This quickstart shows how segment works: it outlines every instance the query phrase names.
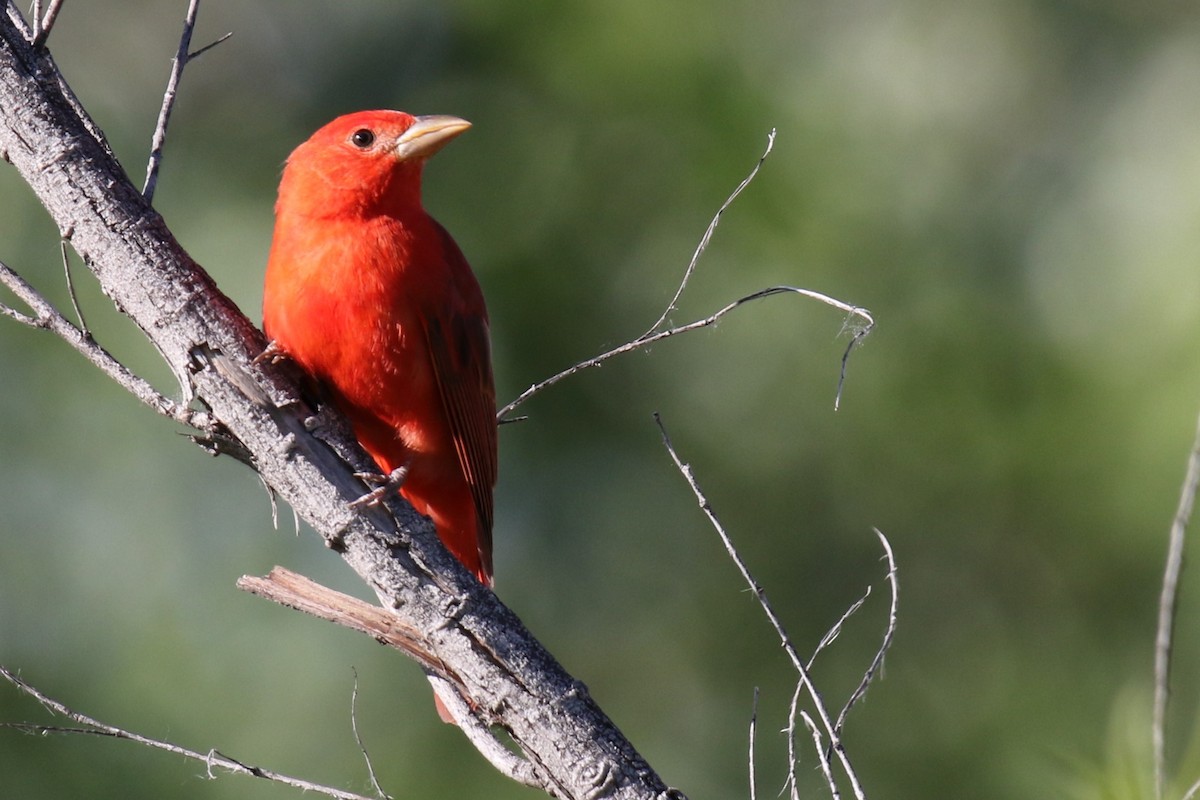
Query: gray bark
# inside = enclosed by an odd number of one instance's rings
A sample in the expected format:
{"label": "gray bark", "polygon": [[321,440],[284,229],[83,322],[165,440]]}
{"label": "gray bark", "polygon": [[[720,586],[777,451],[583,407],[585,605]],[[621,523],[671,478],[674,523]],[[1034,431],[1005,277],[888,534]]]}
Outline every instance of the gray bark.
{"label": "gray bark", "polygon": [[0,17],[0,155],[16,167],[117,307],[141,328],[173,370],[186,396],[203,404],[220,427],[202,433],[223,435],[236,443],[271,489],[298,512],[375,592],[381,604],[426,638],[452,682],[464,688],[481,722],[506,729],[524,754],[534,775],[552,795],[570,798],[680,798],[657,775],[591,699],[584,685],[567,674],[496,596],[473,580],[438,542],[429,524],[399,498],[382,508],[353,511],[347,504],[366,490],[352,474],[371,465],[337,418],[318,424],[284,368],[250,363],[266,346],[261,334],[177,243],[160,215],[145,201],[73,95],[47,53],[30,47],[31,34],[13,4]]}

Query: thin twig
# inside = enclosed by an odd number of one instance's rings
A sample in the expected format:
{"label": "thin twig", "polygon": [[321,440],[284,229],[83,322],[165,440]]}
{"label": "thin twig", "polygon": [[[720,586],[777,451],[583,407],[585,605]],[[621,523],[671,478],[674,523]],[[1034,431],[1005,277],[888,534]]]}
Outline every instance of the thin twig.
{"label": "thin twig", "polygon": [[206,46],[194,52],[190,51],[191,40],[198,11],[199,0],[190,0],[176,56],[172,60],[172,66],[153,137],[145,181],[142,192],[147,203],[151,203],[155,192],[169,121],[177,96],[178,88],[183,72],[189,61],[229,38],[232,34],[228,33]]}
{"label": "thin twig", "polygon": [[34,50],[39,50],[44,46],[54,25],[64,0],[53,0],[43,16],[41,12],[42,3],[38,0],[34,5],[32,15],[34,19],[34,35],[31,45]]}
{"label": "thin twig", "polygon": [[1173,643],[1173,633],[1180,575],[1182,570],[1187,525],[1190,520],[1200,478],[1200,421],[1191,451],[1176,513],[1171,526],[1168,551],[1161,590],[1155,646],[1155,683],[1152,728],[1156,797],[1162,799],[1165,789],[1165,737],[1166,715],[1169,695],[1170,662]]}
{"label": "thin twig", "polygon": [[820,767],[834,800],[840,800],[840,793],[833,776],[830,762],[826,754],[826,750],[823,746],[821,733],[809,713],[801,711],[801,717],[811,733],[815,748],[818,754]]}
{"label": "thin twig", "polygon": [[90,337],[70,322],[26,281],[0,260],[0,284],[6,287],[34,312],[34,316],[28,316],[7,306],[0,305],[0,313],[31,327],[49,330],[61,338],[116,382],[160,415],[199,430],[209,430],[214,423],[207,412],[195,410],[169,399],[158,392],[146,381],[130,371]]}
{"label": "thin twig", "polygon": [[[790,787],[790,800],[799,800],[799,794],[796,775],[796,768],[798,761],[798,754],[796,748],[796,732],[800,698],[803,692],[803,684],[798,681],[789,706],[788,726],[785,731],[787,739],[788,759],[788,769],[784,787],[780,794]],[[824,758],[824,753],[820,751],[819,756]]]}
{"label": "thin twig", "polygon": [[57,734],[76,734],[102,736],[131,741],[178,755],[206,764],[209,770],[209,777],[213,777],[212,768],[218,767],[233,773],[246,775],[282,784],[305,791],[311,791],[342,800],[376,800],[372,798],[280,774],[260,767],[250,766],[221,754],[215,749],[204,754],[165,741],[149,738],[101,722],[69,708],[44,694],[1,665],[0,675],[19,690],[35,699],[51,713],[70,719],[83,728],[70,728],[29,723],[0,723],[1,727],[42,735]]}
{"label": "thin twig", "polygon": [[83,336],[89,340],[93,338],[78,301],[73,281],[66,238],[61,238],[60,243],[60,251],[68,293],[79,323],[79,328]]}
{"label": "thin twig", "polygon": [[357,712],[358,678],[357,671],[352,668],[353,676],[353,684],[351,700],[351,721],[353,736],[366,765],[371,784],[378,797],[388,800],[393,800],[392,796],[387,794],[380,785],[369,754],[364,744],[357,725]]}
{"label": "thin twig", "polygon": [[893,551],[888,539],[879,529],[875,529],[884,550],[884,558],[887,562],[888,570],[886,578],[891,590],[888,624],[879,648],[858,685],[839,714],[835,728],[840,734],[843,729],[846,717],[853,706],[864,697],[871,682],[882,666],[886,654],[892,643],[898,622],[898,582],[896,565]]}
{"label": "thin twig", "polygon": [[229,39],[233,34],[232,30],[222,35],[207,45],[193,51],[188,54],[188,61],[196,60],[195,59]]}
{"label": "thin twig", "polygon": [[756,685],[753,692],[752,711],[749,727],[748,759],[749,763],[749,794],[750,800],[757,800],[756,781],[756,769],[755,750],[759,689]]}
{"label": "thin twig", "polygon": [[806,668],[811,670],[818,655],[838,638],[847,620],[863,606],[871,593],[871,588],[869,584],[862,597],[850,605],[833,626],[827,631],[818,644],[806,664]]}
{"label": "thin twig", "polygon": [[[847,304],[816,291],[790,286],[773,286],[739,298],[707,317],[628,342],[593,358],[580,362],[561,372],[528,388],[515,399],[499,411],[498,416],[502,421],[508,414],[535,394],[582,370],[599,366],[613,357],[645,347],[667,338],[713,325],[730,312],[747,303],[778,294],[795,293],[817,300],[847,313],[847,327],[853,331],[852,339],[843,356],[838,388],[837,406],[845,376],[847,361],[850,353],[873,328],[875,323],[868,310]],[[862,321],[851,325],[849,317],[857,317]]]}
{"label": "thin twig", "polygon": [[755,178],[774,145],[776,132],[773,128],[768,137],[767,147],[751,171],[720,206],[701,239],[670,302],[655,323],[639,337],[599,355],[578,363],[538,383],[533,384],[498,412],[497,417],[500,424],[517,421],[507,415],[536,394],[583,370],[599,366],[611,358],[649,346],[663,339],[713,325],[722,317],[742,304],[780,293],[797,293],[827,304],[844,311],[848,316],[843,329],[852,332],[851,340],[842,356],[834,403],[835,410],[839,408],[850,354],[871,331],[875,323],[868,310],[841,302],[816,291],[787,286],[770,287],[739,298],[708,317],[684,325],[661,329],[675,310],[686,287],[712,237],[723,214]]}
{"label": "thin twig", "polygon": [[776,135],[776,129],[772,128],[769,134],[766,148],[750,172],[721,205],[709,224],[698,245],[686,269],[683,277],[673,297],[660,317],[640,338],[644,338],[656,332],[667,320],[671,313],[677,309],[677,305],[702,255],[706,249],[724,213],[755,178],[774,146]]}
{"label": "thin twig", "polygon": [[771,605],[763,588],[753,576],[729,537],[695,478],[689,465],[681,460],[671,442],[659,414],[655,413],[654,417],[662,435],[663,443],[677,468],[692,490],[702,510],[722,541],[728,554],[759,603],[779,638],[783,647],[806,690],[820,719],[831,748],[836,755],[858,800],[864,800],[865,795],[821,694],[814,683],[783,624]]}

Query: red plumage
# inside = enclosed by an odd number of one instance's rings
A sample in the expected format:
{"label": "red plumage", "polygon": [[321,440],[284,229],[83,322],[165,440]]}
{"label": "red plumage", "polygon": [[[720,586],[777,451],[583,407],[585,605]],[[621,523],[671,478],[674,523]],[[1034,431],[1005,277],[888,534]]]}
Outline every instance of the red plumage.
{"label": "red plumage", "polygon": [[487,313],[482,292],[465,258],[445,229],[424,211],[421,200],[421,173],[425,160],[470,124],[453,117],[416,117],[397,111],[366,111],[340,117],[322,128],[290,155],[280,185],[275,229],[264,289],[264,328],[276,347],[329,389],[335,405],[348,416],[357,438],[385,473],[407,465],[409,471],[400,491],[418,511],[431,517],[445,546],[487,586],[492,583],[492,494],[497,472],[497,432]]}

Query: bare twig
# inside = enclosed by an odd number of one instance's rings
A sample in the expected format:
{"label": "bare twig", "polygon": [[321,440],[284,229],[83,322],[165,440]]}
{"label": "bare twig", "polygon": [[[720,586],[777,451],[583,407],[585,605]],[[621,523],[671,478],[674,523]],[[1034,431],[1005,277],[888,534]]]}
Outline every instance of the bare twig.
{"label": "bare twig", "polygon": [[[502,421],[513,410],[537,393],[580,371],[599,366],[613,357],[645,347],[667,338],[713,325],[730,312],[747,303],[778,294],[792,293],[802,295],[842,310],[848,315],[847,326],[852,332],[852,338],[843,356],[835,408],[838,403],[845,376],[848,359],[851,352],[874,327],[874,319],[866,309],[849,305],[821,293],[806,289],[789,286],[775,286],[760,290],[735,300],[707,317],[631,341],[597,356],[578,363],[549,378],[529,387],[514,400],[499,411],[498,416]],[[850,325],[849,318],[858,318],[858,322]]]}
{"label": "bare twig", "polygon": [[146,381],[133,373],[93,340],[90,335],[76,327],[29,284],[7,265],[0,261],[0,284],[7,288],[34,312],[33,317],[1,304],[0,313],[31,327],[49,330],[64,340],[107,375],[149,407],[163,416],[199,430],[209,430],[214,423],[208,413],[192,409],[169,399],[158,392]]}
{"label": "bare twig", "polygon": [[0,23],[0,150],[46,207],[60,231],[73,229],[72,242],[108,297],[140,327],[180,381],[234,439],[243,443],[263,477],[355,571],[394,615],[437,643],[437,652],[466,683],[473,706],[506,731],[557,796],[647,800],[682,794],[669,788],[595,702],[583,684],[569,675],[496,596],[480,585],[439,541],[432,524],[397,494],[381,508],[351,510],[346,504],[362,486],[351,474],[369,468],[369,459],[352,437],[344,420],[318,431],[294,377],[279,368],[251,363],[267,344],[261,334],[186,253],[126,174],[48,57],[32,52],[21,17],[10,3]]}
{"label": "bare twig", "polygon": [[661,329],[674,311],[701,257],[708,245],[723,214],[755,178],[774,145],[776,132],[773,128],[768,136],[767,147],[751,171],[720,206],[701,239],[671,300],[661,315],[647,331],[635,339],[592,358],[579,362],[547,379],[532,385],[499,411],[497,416],[500,423],[516,421],[507,417],[512,411],[539,392],[583,370],[599,366],[613,357],[649,346],[663,339],[713,325],[723,316],[743,304],[776,294],[795,293],[814,299],[840,309],[848,315],[844,330],[851,331],[851,340],[843,354],[835,396],[835,410],[839,407],[850,353],[869,334],[875,323],[868,310],[841,302],[819,292],[788,286],[774,286],[743,296],[709,316],[684,325]]}
{"label": "bare twig", "polygon": [[477,710],[470,705],[456,686],[441,676],[427,670],[427,677],[442,703],[464,735],[484,758],[502,774],[517,782],[555,796],[556,792],[553,784],[541,778],[531,762],[504,746],[489,726],[481,720]]}
{"label": "bare twig", "polygon": [[871,593],[871,587],[869,584],[862,597],[850,605],[837,621],[826,633],[815,648],[806,665],[807,669],[812,669],[818,655],[838,638],[847,620],[863,606]]}
{"label": "bare twig", "polygon": [[[840,792],[834,779],[830,762],[827,755],[827,751],[823,744],[820,731],[811,717],[807,712],[801,711],[801,717],[811,733],[816,751],[818,755],[821,770],[834,800],[840,800]],[[793,780],[793,790],[795,793],[795,785]]]}
{"label": "bare twig", "polygon": [[771,605],[763,588],[752,575],[724,528],[695,478],[689,465],[681,460],[671,442],[658,413],[653,416],[660,429],[664,445],[673,461],[693,492],[702,510],[722,541],[728,554],[759,603],[779,638],[821,721],[824,734],[829,740],[829,746],[837,757],[857,799],[864,800],[865,795],[822,696],[794,645],[781,620]]}
{"label": "bare twig", "polygon": [[[1155,649],[1155,684],[1152,728],[1156,797],[1163,798],[1165,789],[1165,737],[1166,713],[1169,697],[1170,662],[1173,643],[1173,632],[1179,582],[1182,569],[1187,525],[1191,517],[1200,477],[1200,421],[1191,451],[1176,513],[1172,523],[1160,598]],[[1192,797],[1196,790],[1194,786],[1187,796]]]}
{"label": "bare twig", "polygon": [[145,182],[142,191],[143,196],[148,203],[152,202],[162,161],[168,124],[177,96],[178,87],[184,70],[190,61],[230,37],[233,33],[228,33],[206,46],[194,52],[189,51],[200,0],[190,0],[176,56],[172,60],[172,66],[152,141]]}
{"label": "bare twig", "polygon": [[888,565],[887,579],[891,592],[888,623],[881,643],[871,663],[864,674],[860,683],[854,691],[839,714],[835,728],[840,734],[843,729],[846,717],[853,706],[864,697],[871,682],[882,666],[885,656],[893,641],[898,621],[898,580],[894,554],[888,538],[879,530],[874,529],[884,549],[884,558]]}
{"label": "bare twig", "polygon": [[353,735],[356,743],[364,760],[372,787],[378,797],[384,800],[393,800],[392,796],[387,794],[380,785],[369,754],[358,729],[357,718],[358,676],[356,670],[352,670],[354,676],[351,700],[351,723]]}
{"label": "bare twig", "polygon": [[164,741],[150,738],[101,722],[71,709],[41,692],[5,667],[0,666],[0,676],[27,695],[34,698],[51,713],[68,719],[83,727],[71,728],[30,723],[0,723],[0,727],[41,735],[60,734],[94,735],[126,740],[188,758],[206,764],[210,778],[216,778],[211,769],[216,767],[235,773],[272,781],[305,791],[310,791],[341,800],[374,800],[372,798],[280,774],[260,767],[250,766],[221,754],[215,749],[205,754]]}
{"label": "bare twig", "polygon": [[710,222],[697,247],[686,269],[683,277],[673,297],[660,317],[640,338],[644,338],[658,331],[672,313],[677,309],[677,305],[703,253],[706,249],[724,213],[755,178],[774,146],[777,130],[773,128],[768,135],[766,148],[750,172],[722,204]]}
{"label": "bare twig", "polygon": [[79,328],[83,336],[88,339],[92,339],[91,333],[87,325],[86,320],[79,304],[73,281],[66,238],[62,238],[60,242],[60,251],[68,293],[79,323]]}
{"label": "bare twig", "polygon": [[749,766],[749,794],[750,800],[757,800],[756,777],[756,767],[755,750],[759,689],[756,685],[753,692],[752,711],[749,728],[748,762]]}
{"label": "bare twig", "polygon": [[34,4],[32,13],[34,38],[31,43],[35,50],[42,49],[54,25],[64,0],[53,0],[43,16],[41,9],[43,4],[38,0]]}
{"label": "bare twig", "polygon": [[[799,800],[799,794],[796,775],[796,768],[798,761],[798,754],[796,748],[796,739],[797,721],[800,700],[803,692],[803,683],[797,682],[789,707],[788,724],[785,732],[787,740],[788,760],[788,768],[784,786],[780,793],[790,788],[789,796],[791,800]],[[825,758],[823,750],[818,756]]]}

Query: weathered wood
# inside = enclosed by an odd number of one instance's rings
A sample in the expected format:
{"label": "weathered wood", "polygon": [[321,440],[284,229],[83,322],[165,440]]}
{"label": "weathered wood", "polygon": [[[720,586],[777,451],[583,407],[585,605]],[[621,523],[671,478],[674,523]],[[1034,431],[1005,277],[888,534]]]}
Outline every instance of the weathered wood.
{"label": "weathered wood", "polygon": [[0,17],[0,154],[15,166],[116,305],[137,324],[169,364],[187,398],[193,396],[209,408],[220,432],[240,443],[267,484],[317,530],[374,591],[383,606],[426,642],[433,657],[466,691],[481,723],[505,728],[524,753],[531,773],[553,795],[571,798],[677,798],[594,703],[583,684],[569,676],[497,598],[471,578],[438,542],[430,524],[397,498],[384,509],[351,510],[348,503],[366,490],[352,473],[370,465],[341,422],[313,416],[285,371],[268,364],[251,365],[265,344],[261,334],[177,243],[161,216],[146,203],[71,92],[49,56],[30,47],[31,34],[15,7],[7,1]]}

